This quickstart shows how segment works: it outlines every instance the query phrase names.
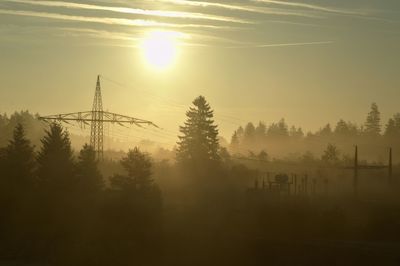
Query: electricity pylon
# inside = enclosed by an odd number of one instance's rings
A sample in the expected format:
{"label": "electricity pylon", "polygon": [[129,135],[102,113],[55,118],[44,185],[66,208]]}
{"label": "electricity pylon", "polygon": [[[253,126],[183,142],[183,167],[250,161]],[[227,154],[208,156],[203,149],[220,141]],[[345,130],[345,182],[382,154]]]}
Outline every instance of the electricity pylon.
{"label": "electricity pylon", "polygon": [[100,81],[100,75],[97,79],[95,94],[92,109],[92,111],[87,111],[71,113],[51,115],[47,116],[39,117],[39,119],[48,122],[65,122],[63,123],[76,122],[82,126],[85,125],[91,125],[90,144],[95,151],[97,159],[102,160],[103,158],[103,150],[104,136],[103,123],[109,123],[116,124],[123,126],[126,124],[141,127],[145,125],[153,126],[157,128],[159,127],[151,121],[149,121],[105,111],[103,111],[102,99]]}
{"label": "electricity pylon", "polygon": [[98,158],[104,159],[103,158],[103,121],[102,121],[104,117],[103,114],[102,98],[101,91],[100,81],[100,77],[98,75],[97,79],[94,99],[93,102],[92,111],[92,115],[93,121],[91,121],[91,128],[90,143],[97,153]]}

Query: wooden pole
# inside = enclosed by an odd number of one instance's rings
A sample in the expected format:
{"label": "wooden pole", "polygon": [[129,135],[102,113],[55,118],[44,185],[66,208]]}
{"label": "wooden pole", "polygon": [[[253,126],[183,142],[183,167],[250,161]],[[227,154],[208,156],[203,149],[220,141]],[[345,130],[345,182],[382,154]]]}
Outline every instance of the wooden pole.
{"label": "wooden pole", "polygon": [[307,196],[308,190],[307,192],[308,188],[308,176],[306,173],[305,175],[304,179],[305,177],[304,191]]}
{"label": "wooden pole", "polygon": [[354,169],[353,184],[353,188],[354,196],[357,197],[358,195],[358,148],[356,144],[355,148],[354,165]]}
{"label": "wooden pole", "polygon": [[388,172],[388,181],[389,185],[391,185],[393,181],[392,178],[392,149],[390,146],[389,153],[389,157]]}

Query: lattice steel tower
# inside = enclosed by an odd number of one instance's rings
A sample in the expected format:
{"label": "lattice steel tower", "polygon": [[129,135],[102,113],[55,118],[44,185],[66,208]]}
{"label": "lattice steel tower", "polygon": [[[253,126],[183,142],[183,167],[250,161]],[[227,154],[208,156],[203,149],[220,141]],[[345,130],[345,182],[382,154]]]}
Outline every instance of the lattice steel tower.
{"label": "lattice steel tower", "polygon": [[103,124],[106,123],[117,124],[121,126],[130,125],[135,125],[139,127],[143,125],[153,126],[159,128],[153,122],[128,116],[105,111],[103,111],[102,98],[100,80],[100,75],[97,79],[95,94],[92,109],[92,111],[87,111],[71,113],[51,115],[47,116],[39,117],[39,119],[48,122],[65,122],[63,123],[75,122],[79,123],[82,127],[89,124],[91,128],[90,137],[90,144],[93,148],[95,150],[97,159],[103,160],[103,147],[104,139]]}
{"label": "lattice steel tower", "polygon": [[95,149],[98,159],[103,159],[103,109],[101,89],[100,80],[100,76],[97,76],[97,80],[95,94],[92,109],[92,119],[91,124],[90,141],[90,145]]}

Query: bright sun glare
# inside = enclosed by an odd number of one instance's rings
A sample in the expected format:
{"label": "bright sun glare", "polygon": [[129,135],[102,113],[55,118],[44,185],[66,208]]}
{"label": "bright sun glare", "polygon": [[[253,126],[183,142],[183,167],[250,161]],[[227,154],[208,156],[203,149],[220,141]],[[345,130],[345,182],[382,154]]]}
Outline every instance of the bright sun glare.
{"label": "bright sun glare", "polygon": [[156,70],[164,70],[171,66],[174,62],[176,58],[177,50],[177,35],[175,32],[163,31],[153,31],[149,32],[143,40],[141,44],[142,53],[144,57],[147,64],[152,68]]}

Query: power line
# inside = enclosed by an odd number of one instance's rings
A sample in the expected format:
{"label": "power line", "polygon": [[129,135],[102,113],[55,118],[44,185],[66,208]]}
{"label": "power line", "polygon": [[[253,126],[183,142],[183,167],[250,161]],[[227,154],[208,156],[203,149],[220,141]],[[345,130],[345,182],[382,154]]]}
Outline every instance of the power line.
{"label": "power line", "polygon": [[103,159],[104,139],[104,123],[118,124],[119,126],[134,125],[143,128],[143,125],[152,126],[158,128],[153,122],[128,116],[105,111],[103,111],[103,107],[100,82],[100,76],[97,76],[96,89],[92,109],[92,111],[78,112],[75,113],[61,114],[39,117],[42,120],[48,122],[62,122],[70,124],[69,122],[76,122],[81,126],[90,125],[90,143],[96,153],[97,159]]}

